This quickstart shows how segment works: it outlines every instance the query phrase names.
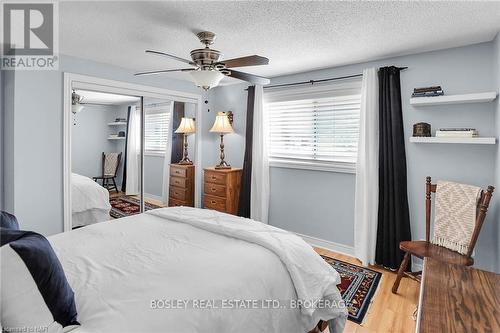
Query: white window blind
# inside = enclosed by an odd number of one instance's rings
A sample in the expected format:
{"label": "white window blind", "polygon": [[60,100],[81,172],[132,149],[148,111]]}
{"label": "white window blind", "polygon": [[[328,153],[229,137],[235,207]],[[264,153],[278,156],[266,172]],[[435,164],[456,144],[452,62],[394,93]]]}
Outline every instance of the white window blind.
{"label": "white window blind", "polygon": [[269,141],[269,157],[271,165],[351,172],[355,171],[359,131],[360,109],[360,91],[356,89],[349,89],[343,93],[338,91],[334,93],[324,92],[320,94],[311,94],[312,98],[305,98],[307,92],[302,91],[299,97],[292,98],[266,103],[266,111],[268,119]]}
{"label": "white window blind", "polygon": [[170,131],[170,106],[162,107],[145,108],[145,153],[150,154],[161,155],[165,154]]}

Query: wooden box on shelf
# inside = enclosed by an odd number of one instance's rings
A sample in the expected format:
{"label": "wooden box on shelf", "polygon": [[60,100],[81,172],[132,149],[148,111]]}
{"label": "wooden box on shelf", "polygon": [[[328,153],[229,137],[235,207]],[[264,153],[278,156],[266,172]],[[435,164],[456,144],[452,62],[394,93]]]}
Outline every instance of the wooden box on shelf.
{"label": "wooden box on shelf", "polygon": [[194,207],[194,179],[195,169],[194,165],[190,165],[170,164],[169,200],[168,207],[179,206],[189,206]]}
{"label": "wooden box on shelf", "polygon": [[242,170],[241,168],[221,169],[216,169],[212,167],[204,169],[204,208],[217,210],[218,211],[236,215],[238,211],[240,189]]}

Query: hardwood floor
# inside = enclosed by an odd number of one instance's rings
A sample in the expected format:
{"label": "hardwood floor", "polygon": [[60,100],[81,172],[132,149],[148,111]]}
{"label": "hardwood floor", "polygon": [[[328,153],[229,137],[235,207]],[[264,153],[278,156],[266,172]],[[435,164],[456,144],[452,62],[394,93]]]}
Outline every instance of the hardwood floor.
{"label": "hardwood floor", "polygon": [[[387,333],[391,332],[398,333],[414,332],[416,323],[412,316],[417,306],[419,293],[419,283],[408,278],[403,278],[399,287],[397,296],[390,291],[397,274],[374,265],[369,268],[382,273],[382,278],[379,287],[362,325],[347,321],[344,333],[373,333],[378,332]],[[319,248],[314,249],[320,254],[351,263],[360,265],[359,261],[352,257],[340,254]]]}

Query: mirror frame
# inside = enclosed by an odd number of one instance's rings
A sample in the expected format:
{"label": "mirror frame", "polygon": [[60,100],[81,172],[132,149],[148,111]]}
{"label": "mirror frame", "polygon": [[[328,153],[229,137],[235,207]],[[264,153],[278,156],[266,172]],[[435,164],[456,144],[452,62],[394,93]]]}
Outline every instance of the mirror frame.
{"label": "mirror frame", "polygon": [[[201,181],[202,177],[201,160],[202,98],[202,94],[195,94],[161,88],[127,82],[111,80],[96,77],[64,72],[63,95],[63,190],[63,232],[72,231],[72,212],[71,183],[72,163],[71,159],[72,131],[71,95],[72,89],[77,89],[99,91],[109,93],[113,93],[140,97],[142,102],[144,97],[169,99],[175,101],[197,104],[196,115],[195,163],[195,207],[201,207]],[[143,133],[141,133],[141,174],[140,178],[141,192],[141,208],[143,204],[144,190],[143,186],[144,182],[144,169],[143,165],[144,161],[144,142]],[[141,129],[144,125],[144,108],[142,108]]]}

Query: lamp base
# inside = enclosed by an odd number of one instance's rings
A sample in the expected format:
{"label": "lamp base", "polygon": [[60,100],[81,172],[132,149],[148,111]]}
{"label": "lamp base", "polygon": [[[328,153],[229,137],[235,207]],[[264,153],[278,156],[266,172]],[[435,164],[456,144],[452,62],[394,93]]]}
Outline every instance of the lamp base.
{"label": "lamp base", "polygon": [[180,165],[191,165],[194,163],[188,158],[186,157],[184,158],[180,161],[177,163]]}
{"label": "lamp base", "polygon": [[227,162],[223,161],[222,161],[217,165],[216,164],[215,169],[231,169],[231,167]]}

